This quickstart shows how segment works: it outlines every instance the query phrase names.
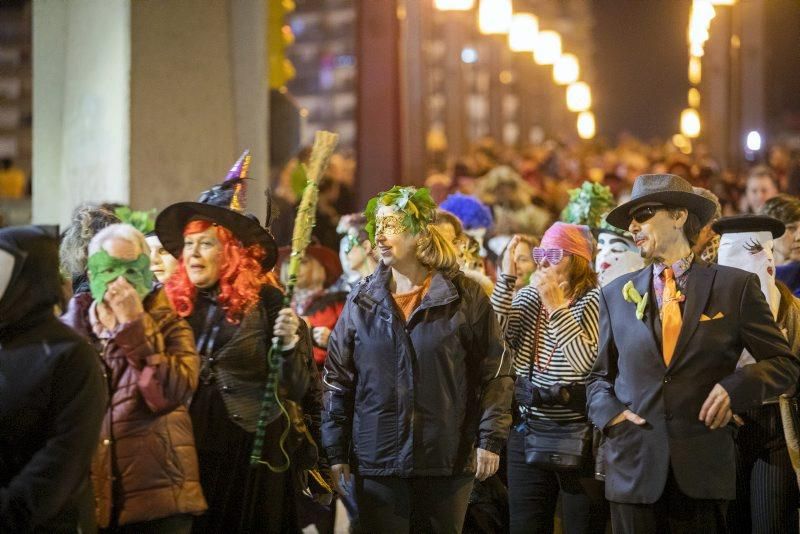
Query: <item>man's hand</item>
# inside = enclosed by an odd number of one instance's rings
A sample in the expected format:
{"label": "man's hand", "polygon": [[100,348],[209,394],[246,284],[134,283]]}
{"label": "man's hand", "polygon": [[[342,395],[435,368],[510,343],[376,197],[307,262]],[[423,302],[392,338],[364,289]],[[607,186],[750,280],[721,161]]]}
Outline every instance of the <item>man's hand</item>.
{"label": "man's hand", "polygon": [[113,313],[118,324],[125,324],[133,321],[139,318],[144,312],[143,306],[140,297],[133,287],[124,277],[120,276],[114,281],[108,284],[106,292],[103,299]]}
{"label": "man's hand", "polygon": [[613,427],[626,420],[640,426],[645,424],[646,420],[634,413],[630,410],[625,410],[612,420],[607,426],[607,428]]}
{"label": "man's hand", "polygon": [[720,384],[716,384],[709,394],[703,405],[699,414],[699,420],[704,422],[706,426],[713,430],[727,425],[733,416],[730,406],[730,398],[726,390]]}
{"label": "man's hand", "polygon": [[349,492],[344,488],[340,482],[340,478],[344,480],[345,484],[351,485],[352,479],[350,471],[349,464],[336,464],[331,466],[332,481],[334,489],[337,493],[343,496],[347,495]]}
{"label": "man's hand", "polygon": [[483,481],[495,474],[499,467],[499,455],[484,449],[478,448],[477,451],[477,466],[475,478],[481,481]]}
{"label": "man's hand", "polygon": [[299,319],[292,309],[287,307],[280,310],[276,319],[273,329],[273,336],[280,337],[282,346],[289,346],[296,341],[296,333],[300,323]]}

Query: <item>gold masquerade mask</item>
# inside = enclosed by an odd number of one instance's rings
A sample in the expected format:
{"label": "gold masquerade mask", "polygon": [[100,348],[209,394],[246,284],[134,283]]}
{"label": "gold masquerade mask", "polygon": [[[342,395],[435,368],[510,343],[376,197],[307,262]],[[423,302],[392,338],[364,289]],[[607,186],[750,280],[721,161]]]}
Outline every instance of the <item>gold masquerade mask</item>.
{"label": "gold masquerade mask", "polygon": [[394,236],[399,235],[408,230],[404,223],[404,214],[400,213],[394,213],[390,215],[380,216],[376,217],[376,235]]}

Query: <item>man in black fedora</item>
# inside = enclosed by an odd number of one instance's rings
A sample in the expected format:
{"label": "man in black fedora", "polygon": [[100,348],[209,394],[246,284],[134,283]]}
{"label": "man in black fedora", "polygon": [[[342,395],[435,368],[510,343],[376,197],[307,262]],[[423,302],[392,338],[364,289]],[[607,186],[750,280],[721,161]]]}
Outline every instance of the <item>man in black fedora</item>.
{"label": "man in black fedora", "polygon": [[[610,224],[629,231],[649,265],[640,271],[624,275],[603,288],[600,301],[600,351],[587,387],[589,418],[607,434],[605,494],[611,503],[613,532],[724,532],[726,502],[735,498],[735,458],[731,414],[760,405],[765,398],[785,393],[798,379],[800,365],[774,321],[756,275],[735,268],[706,264],[691,253],[692,241],[714,212],[714,203],[694,193],[689,183],[674,175],[643,175],[636,179],[630,201],[614,209],[606,218]],[[744,347],[755,357],[755,364],[736,370],[736,365]]]}

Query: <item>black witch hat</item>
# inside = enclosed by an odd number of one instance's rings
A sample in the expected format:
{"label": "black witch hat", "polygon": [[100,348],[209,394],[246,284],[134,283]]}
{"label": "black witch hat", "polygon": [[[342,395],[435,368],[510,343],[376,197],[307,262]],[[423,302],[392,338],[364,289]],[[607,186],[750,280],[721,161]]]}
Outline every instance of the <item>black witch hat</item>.
{"label": "black witch hat", "polygon": [[156,232],[163,247],[175,257],[180,259],[183,249],[184,238],[183,233],[187,224],[194,220],[206,220],[229,229],[244,246],[261,245],[267,254],[261,264],[269,271],[275,265],[277,258],[277,246],[274,238],[268,229],[262,226],[255,215],[246,213],[246,197],[248,174],[251,157],[246,149],[226,176],[223,182],[202,193],[197,202],[181,202],[168,206],[156,218]]}

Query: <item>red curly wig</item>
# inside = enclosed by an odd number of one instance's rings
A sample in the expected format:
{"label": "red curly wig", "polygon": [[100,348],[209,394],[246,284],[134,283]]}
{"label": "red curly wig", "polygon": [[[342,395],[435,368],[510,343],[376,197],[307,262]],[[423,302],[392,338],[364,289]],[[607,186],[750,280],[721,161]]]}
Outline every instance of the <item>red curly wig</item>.
{"label": "red curly wig", "polygon": [[[246,247],[225,227],[215,225],[217,237],[223,246],[222,263],[220,267],[219,290],[218,302],[226,312],[226,319],[230,322],[236,324],[260,301],[260,290],[263,285],[271,285],[277,288],[281,287],[275,274],[270,271],[265,271],[261,263],[266,253],[260,245],[253,245]],[[177,270],[165,284],[165,290],[178,315],[182,317],[190,316],[193,311],[197,288],[190,282],[182,256]],[[188,223],[184,229],[183,236],[202,232],[213,226],[212,222],[205,220],[195,220]]]}

